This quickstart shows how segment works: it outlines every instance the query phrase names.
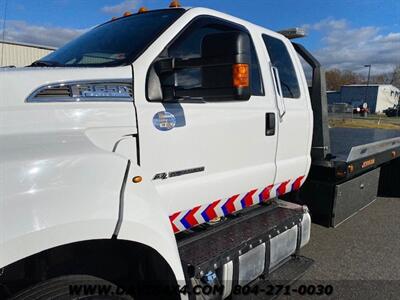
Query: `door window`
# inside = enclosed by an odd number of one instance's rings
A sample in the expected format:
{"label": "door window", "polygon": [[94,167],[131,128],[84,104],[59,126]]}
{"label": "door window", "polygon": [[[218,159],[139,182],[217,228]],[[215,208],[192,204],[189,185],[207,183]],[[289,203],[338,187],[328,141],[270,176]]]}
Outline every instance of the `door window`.
{"label": "door window", "polygon": [[280,82],[284,98],[300,98],[300,90],[298,81],[295,69],[292,60],[288,51],[284,43],[280,40],[267,35],[263,35],[263,39],[267,49],[272,65],[277,68],[279,72]]}

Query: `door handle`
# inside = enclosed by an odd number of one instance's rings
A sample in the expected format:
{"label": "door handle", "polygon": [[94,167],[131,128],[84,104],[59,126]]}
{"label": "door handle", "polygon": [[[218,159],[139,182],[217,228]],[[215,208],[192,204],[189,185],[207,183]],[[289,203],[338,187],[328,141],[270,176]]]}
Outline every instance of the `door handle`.
{"label": "door handle", "polygon": [[266,113],[266,132],[265,130],[266,136],[271,136],[275,135],[276,122],[275,119],[275,113]]}

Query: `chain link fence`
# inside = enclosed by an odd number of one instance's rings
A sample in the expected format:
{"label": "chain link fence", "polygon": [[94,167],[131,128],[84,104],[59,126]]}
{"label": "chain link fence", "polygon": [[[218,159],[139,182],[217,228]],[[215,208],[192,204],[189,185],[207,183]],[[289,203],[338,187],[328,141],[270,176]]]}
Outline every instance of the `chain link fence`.
{"label": "chain link fence", "polygon": [[352,119],[354,116],[354,111],[353,107],[349,104],[345,103],[334,103],[336,104],[332,104],[328,105],[328,112],[329,118],[344,119]]}
{"label": "chain link fence", "polygon": [[338,103],[334,104],[328,105],[328,111],[329,123],[330,127],[339,127],[362,128],[394,129],[400,130],[400,117],[395,116],[393,117],[389,117],[384,114],[374,114],[359,112],[357,108],[353,108],[352,105],[345,103]]}

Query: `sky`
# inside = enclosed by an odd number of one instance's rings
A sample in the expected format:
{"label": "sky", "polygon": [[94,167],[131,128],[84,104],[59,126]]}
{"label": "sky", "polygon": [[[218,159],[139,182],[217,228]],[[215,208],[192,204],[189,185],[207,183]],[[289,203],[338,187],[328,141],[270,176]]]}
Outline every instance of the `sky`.
{"label": "sky", "polygon": [[[212,8],[247,20],[256,24],[275,30],[293,27],[304,27],[309,35],[300,42],[314,53],[326,68],[336,68],[364,73],[366,64],[372,64],[372,73],[376,74],[393,71],[394,65],[400,65],[400,0],[259,0],[181,0],[182,6]],[[150,9],[167,7],[170,0],[0,0],[0,39],[7,40],[53,46],[58,47],[94,26],[109,20],[114,16],[121,16],[127,9],[134,12],[143,5]]]}

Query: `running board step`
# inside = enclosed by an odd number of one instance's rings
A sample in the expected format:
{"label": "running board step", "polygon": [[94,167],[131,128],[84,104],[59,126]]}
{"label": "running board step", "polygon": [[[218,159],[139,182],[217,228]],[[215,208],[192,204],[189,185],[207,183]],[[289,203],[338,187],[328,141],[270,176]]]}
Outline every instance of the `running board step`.
{"label": "running board step", "polygon": [[[245,277],[254,276],[253,280],[262,275],[267,276],[271,271],[276,269],[283,260],[289,258],[299,250],[309,239],[310,219],[306,208],[279,200],[270,205],[254,207],[239,214],[234,218],[209,227],[204,232],[197,232],[185,238],[178,240],[178,247],[187,282],[194,284],[199,283],[206,274],[214,274],[218,281],[225,286],[225,281],[230,281],[231,287],[240,284],[248,284],[250,280],[246,281]],[[257,266],[253,266],[254,262]]]}
{"label": "running board step", "polygon": [[285,293],[290,294],[296,295],[296,292],[292,286],[294,282],[301,278],[304,274],[313,264],[315,260],[302,256],[293,256],[280,267],[270,274],[268,277],[257,280],[250,285],[252,287],[258,287],[252,291],[256,291],[259,293],[253,293],[249,295],[244,299],[248,300],[270,300],[275,299]]}

